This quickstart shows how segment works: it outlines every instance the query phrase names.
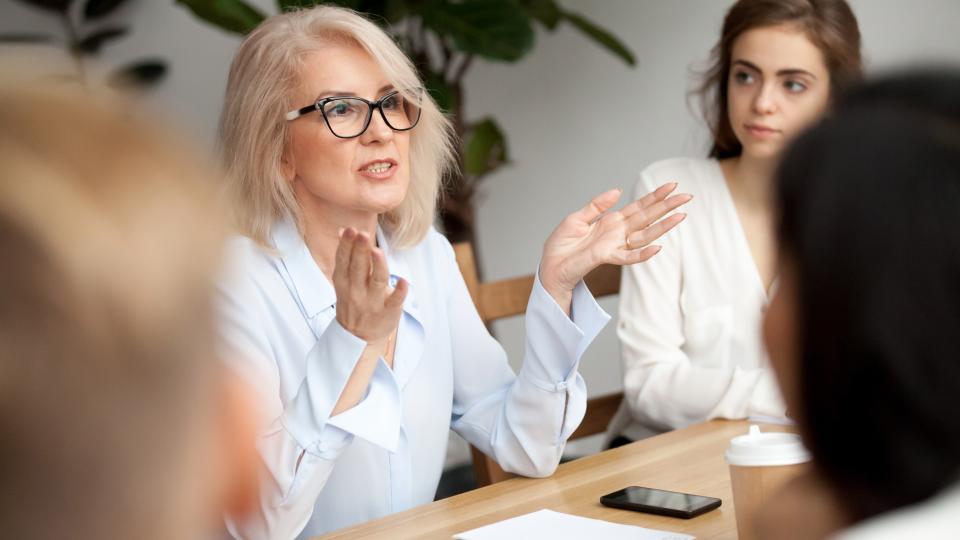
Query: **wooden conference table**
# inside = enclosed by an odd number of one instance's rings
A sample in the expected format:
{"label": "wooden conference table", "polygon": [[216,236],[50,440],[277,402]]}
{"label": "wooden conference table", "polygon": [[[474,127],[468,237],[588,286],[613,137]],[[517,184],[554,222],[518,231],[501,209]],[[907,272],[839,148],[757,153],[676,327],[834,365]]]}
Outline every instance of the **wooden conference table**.
{"label": "wooden conference table", "polygon": [[[678,430],[562,464],[552,477],[541,479],[515,478],[329,534],[321,538],[449,539],[455,534],[544,508],[591,518],[695,535],[698,539],[736,539],[737,533],[728,469],[724,459],[724,452],[731,438],[747,432],[748,422],[716,420]],[[722,498],[721,508],[689,520],[664,517],[604,507],[598,502],[601,496],[630,485],[636,485]],[[763,430],[784,431],[790,428],[763,424]]]}

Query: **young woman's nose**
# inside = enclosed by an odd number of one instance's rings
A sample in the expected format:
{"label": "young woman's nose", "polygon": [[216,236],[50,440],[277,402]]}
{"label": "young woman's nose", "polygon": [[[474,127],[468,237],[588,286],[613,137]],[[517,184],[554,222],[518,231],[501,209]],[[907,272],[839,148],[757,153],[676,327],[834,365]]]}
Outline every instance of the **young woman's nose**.
{"label": "young woman's nose", "polygon": [[758,89],[753,101],[753,108],[756,113],[764,115],[770,114],[776,111],[776,98],[775,94],[776,88],[773,83],[762,84]]}

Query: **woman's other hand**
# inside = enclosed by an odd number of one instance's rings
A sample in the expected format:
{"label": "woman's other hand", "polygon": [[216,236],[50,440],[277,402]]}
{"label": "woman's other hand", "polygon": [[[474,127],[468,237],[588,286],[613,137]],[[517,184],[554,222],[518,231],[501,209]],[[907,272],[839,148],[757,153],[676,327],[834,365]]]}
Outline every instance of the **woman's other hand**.
{"label": "woman's other hand", "polygon": [[408,287],[404,280],[399,280],[394,289],[389,286],[389,274],[384,253],[374,246],[369,235],[348,227],[341,233],[332,280],[337,299],[336,318],[340,325],[349,332],[372,345],[385,344],[398,325]]}
{"label": "woman's other hand", "polygon": [[540,280],[546,291],[568,312],[573,289],[587,273],[602,264],[628,265],[646,261],[659,251],[661,247],[650,244],[682,221],[687,214],[679,213],[660,219],[693,198],[690,194],[669,195],[677,188],[677,183],[668,183],[617,211],[609,211],[619,199],[622,191],[618,189],[611,190],[597,196],[584,208],[566,217],[546,241],[539,271]]}

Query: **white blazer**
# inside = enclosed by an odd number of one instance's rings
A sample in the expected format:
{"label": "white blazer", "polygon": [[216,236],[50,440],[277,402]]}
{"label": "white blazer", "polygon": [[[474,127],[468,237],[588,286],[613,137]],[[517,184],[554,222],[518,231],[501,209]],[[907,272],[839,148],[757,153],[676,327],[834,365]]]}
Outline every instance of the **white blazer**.
{"label": "white blazer", "polygon": [[526,315],[527,338],[523,366],[516,376],[509,366],[504,350],[488,333],[474,307],[448,241],[433,229],[418,246],[394,251],[380,230],[377,243],[384,249],[392,279],[403,277],[410,285],[398,331],[393,370],[381,359],[363,401],[333,418],[330,414],[366,343],[343,329],[335,319],[336,293],[315,262],[295,226],[288,220],[276,223],[272,235],[275,252],[261,248],[247,237],[232,241],[230,275],[221,283],[221,318],[226,357],[260,389],[268,423],[258,444],[265,467],[258,513],[247,521],[227,520],[228,529],[236,537],[283,539],[318,535],[432,501],[441,475],[450,428],[497,461],[506,470],[528,476],[548,476],[555,470],[567,439],[584,417],[587,390],[577,368],[581,354],[609,319],[581,281],[574,291],[571,320],[536,280]]}
{"label": "white blazer", "polygon": [[610,428],[610,436],[622,434],[634,440],[714,418],[742,418],[752,415],[783,416],[785,408],[765,353],[760,332],[762,315],[768,298],[717,160],[680,158],[657,162],[643,171],[636,189],[638,197],[669,181],[678,181],[678,192],[692,193],[695,198],[684,207],[688,215],[684,223],[661,239],[662,249],[652,260],[624,268],[620,296],[618,335],[621,341],[625,399]]}

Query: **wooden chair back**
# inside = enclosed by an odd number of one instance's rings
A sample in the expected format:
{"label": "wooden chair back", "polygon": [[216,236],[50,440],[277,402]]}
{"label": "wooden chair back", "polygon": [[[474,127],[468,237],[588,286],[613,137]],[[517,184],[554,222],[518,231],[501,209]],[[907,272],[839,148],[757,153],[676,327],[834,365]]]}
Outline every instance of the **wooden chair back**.
{"label": "wooden chair back", "polygon": [[[453,245],[458,265],[466,283],[469,292],[482,320],[488,324],[496,320],[524,313],[533,287],[534,274],[488,282],[479,282],[472,244],[468,242],[461,242]],[[578,428],[571,436],[571,440],[604,432],[622,400],[622,392],[589,399],[584,419]],[[613,265],[603,265],[588,274],[584,280],[595,297],[619,294],[621,267]],[[471,445],[474,472],[478,488],[515,476],[502,470],[494,460]]]}

